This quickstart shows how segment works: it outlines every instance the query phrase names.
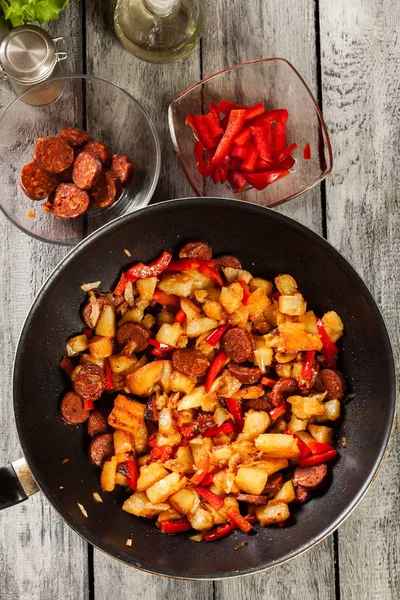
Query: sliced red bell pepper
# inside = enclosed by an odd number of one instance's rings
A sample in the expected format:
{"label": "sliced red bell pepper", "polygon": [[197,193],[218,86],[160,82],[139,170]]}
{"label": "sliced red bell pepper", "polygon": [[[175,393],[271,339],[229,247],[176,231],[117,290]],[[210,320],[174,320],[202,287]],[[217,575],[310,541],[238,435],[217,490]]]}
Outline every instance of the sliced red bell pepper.
{"label": "sliced red bell pepper", "polygon": [[135,491],[137,491],[137,484],[139,476],[139,472],[137,463],[135,459],[136,458],[131,458],[126,461],[128,485]]}
{"label": "sliced red bell pepper", "polygon": [[247,125],[243,127],[243,128],[240,132],[234,139],[234,143],[237,145],[241,146],[247,144],[251,139],[252,138],[251,125]]}
{"label": "sliced red bell pepper", "polygon": [[209,132],[214,139],[214,145],[216,145],[217,139],[222,135],[224,131],[220,125],[220,121],[218,116],[218,121],[216,120],[214,115],[211,112],[205,115],[204,116],[204,120],[208,129]]}
{"label": "sliced red bell pepper", "polygon": [[284,433],[288,435],[292,435],[296,440],[300,454],[300,459],[306,458],[306,457],[310,456],[311,452],[311,451],[308,445],[304,442],[294,433],[290,431],[285,431]]}
{"label": "sliced red bell pepper", "polygon": [[226,406],[228,410],[232,416],[238,428],[242,431],[244,424],[243,411],[240,399],[229,398],[225,399]]}
{"label": "sliced red bell pepper", "polygon": [[246,121],[254,118],[263,113],[264,113],[264,102],[260,102],[250,107],[246,110]]}
{"label": "sliced red bell pepper", "polygon": [[240,168],[244,171],[252,172],[254,171],[258,156],[257,148],[254,142],[250,142],[247,149],[247,153],[245,158]]}
{"label": "sliced red bell pepper", "polygon": [[265,161],[270,162],[273,160],[274,147],[273,142],[269,133],[271,130],[269,126],[267,130],[264,126],[252,126],[251,129],[257,150],[257,153],[260,158]]}
{"label": "sliced red bell pepper", "polygon": [[92,338],[93,334],[93,330],[89,328],[84,328],[83,331],[83,333],[89,341]]}
{"label": "sliced red bell pepper", "polygon": [[231,507],[227,509],[226,508],[225,513],[234,523],[236,525],[243,531],[248,534],[251,529],[252,529],[252,526],[246,518],[241,515],[240,514],[237,510]]}
{"label": "sliced red bell pepper", "polygon": [[234,431],[234,426],[232,422],[231,421],[227,421],[225,422],[219,426],[211,427],[206,430],[202,435],[204,436],[202,437],[214,437],[222,433],[226,435],[228,435]]}
{"label": "sliced red bell pepper", "polygon": [[125,276],[128,280],[133,282],[139,279],[150,277],[158,277],[166,268],[171,261],[172,257],[171,252],[163,251],[159,258],[154,261],[148,265],[142,263],[138,263],[134,265],[125,271]]}
{"label": "sliced red bell pepper", "polygon": [[231,533],[233,529],[232,525],[231,523],[227,523],[225,524],[220,526],[211,531],[204,536],[204,540],[207,542],[214,542],[219,540],[225,537]]}
{"label": "sliced red bell pepper", "polygon": [[276,156],[275,162],[279,163],[280,162],[284,160],[289,156],[297,149],[297,145],[296,143],[292,143],[291,145],[286,148]]}
{"label": "sliced red bell pepper", "polygon": [[289,115],[288,111],[285,109],[277,109],[270,111],[266,111],[265,113],[261,114],[253,119],[252,118],[251,124],[256,126],[263,125],[267,123],[273,123],[278,121],[282,121],[285,123],[287,123]]}
{"label": "sliced red bell pepper", "polygon": [[317,319],[317,327],[320,338],[323,345],[322,353],[325,360],[332,369],[335,365],[336,355],[338,354],[339,350],[337,346],[331,339],[325,328],[321,319]]}
{"label": "sliced red bell pepper", "polygon": [[269,414],[272,420],[275,421],[285,413],[287,409],[287,405],[286,401],[283,401],[283,402],[269,412]]}
{"label": "sliced red bell pepper", "polygon": [[199,485],[208,473],[210,469],[210,458],[209,454],[205,451],[200,458],[198,467],[195,473],[189,481],[194,485]]}
{"label": "sliced red bell pepper", "polygon": [[176,424],[177,427],[182,436],[187,439],[191,439],[191,438],[195,437],[195,425],[188,425],[184,424],[182,425]]}
{"label": "sliced red bell pepper", "polygon": [[227,356],[224,352],[220,352],[214,360],[211,365],[207,373],[205,384],[205,388],[206,392],[209,392],[220,371],[224,368],[228,361],[229,360]]}
{"label": "sliced red bell pepper", "polygon": [[163,462],[169,460],[174,453],[175,451],[174,447],[166,445],[167,446],[157,446],[157,445],[151,450],[151,454],[153,458],[157,460],[161,460]]}
{"label": "sliced red bell pepper", "polygon": [[229,324],[223,324],[225,325],[221,325],[212,331],[207,337],[205,341],[212,346],[215,346],[219,341],[222,337],[229,327]]}
{"label": "sliced red bell pepper", "polygon": [[231,152],[231,156],[240,158],[245,159],[247,155],[248,152],[247,145],[234,145]]}
{"label": "sliced red bell pepper", "polygon": [[89,399],[83,399],[83,409],[87,411],[90,411],[94,409],[94,404],[93,400]]}
{"label": "sliced red bell pepper", "polygon": [[277,155],[283,152],[286,148],[286,123],[282,121],[277,121],[275,128],[275,151]]}
{"label": "sliced red bell pepper", "polygon": [[171,521],[167,520],[161,521],[160,526],[163,533],[168,534],[174,534],[183,532],[187,531],[191,529],[191,525],[187,519],[181,519],[183,520]]}
{"label": "sliced red bell pepper", "polygon": [[228,176],[228,178],[233,188],[236,193],[241,193],[244,188],[247,184],[248,183],[244,175],[235,170],[232,170]]}
{"label": "sliced red bell pepper", "polygon": [[326,453],[335,450],[331,445],[319,442],[315,440],[312,440],[307,443],[308,448],[310,449],[310,453],[314,455],[318,455]]}
{"label": "sliced red bell pepper", "polygon": [[218,105],[217,108],[218,111],[226,115],[229,115],[232,110],[245,109],[249,108],[245,105],[240,104],[236,103],[226,100],[222,100]]}
{"label": "sliced red bell pepper", "polygon": [[221,184],[224,184],[227,180],[230,160],[229,157],[225,157],[225,159],[216,167],[219,167],[219,179]]}
{"label": "sliced red bell pepper", "polygon": [[253,173],[246,173],[245,177],[252,186],[258,190],[262,190],[275,181],[284,177],[290,174],[290,170],[276,170],[278,171],[273,171]]}
{"label": "sliced red bell pepper", "polygon": [[168,359],[172,356],[170,355],[177,349],[169,345],[162,343],[157,340],[153,339],[149,339],[149,344],[153,346],[152,354],[157,357],[163,359]]}
{"label": "sliced red bell pepper", "polygon": [[[285,159],[279,162],[275,162],[269,167],[273,170],[288,170],[292,168],[296,162],[294,158],[291,156],[287,156]],[[259,170],[268,170],[264,168]]]}
{"label": "sliced red bell pepper", "polygon": [[310,160],[311,158],[311,151],[310,144],[307,142],[304,147],[303,152],[303,156],[305,160]]}
{"label": "sliced red bell pepper", "polygon": [[269,377],[264,376],[261,380],[261,384],[269,387],[273,387],[277,382],[278,381],[274,379]]}
{"label": "sliced red bell pepper", "polygon": [[115,296],[122,296],[129,281],[125,275],[125,273],[122,273],[117,285],[114,290],[114,292],[113,292]]}
{"label": "sliced red bell pepper", "polygon": [[243,295],[242,302],[244,306],[247,306],[249,302],[251,294],[249,287],[246,281],[242,280],[237,280],[238,282],[241,286],[243,290]]}
{"label": "sliced red bell pepper", "polygon": [[213,167],[213,174],[212,172],[211,178],[214,184],[220,183],[221,179],[221,170],[220,165],[217,165]]}
{"label": "sliced red bell pepper", "polygon": [[221,125],[221,121],[217,105],[216,106],[215,102],[211,102],[210,105],[210,112],[213,117],[215,123],[219,125]]}
{"label": "sliced red bell pepper", "polygon": [[205,487],[196,486],[198,487],[194,487],[194,490],[199,493],[202,497],[214,510],[218,510],[224,505],[224,501],[220,497],[210,490]]}
{"label": "sliced red bell pepper", "polygon": [[172,294],[168,294],[162,291],[163,290],[156,289],[153,294],[153,299],[161,305],[180,306],[180,300],[179,296]]}
{"label": "sliced red bell pepper", "polygon": [[211,176],[213,170],[213,166],[211,161],[213,154],[210,150],[206,150],[203,144],[199,141],[197,141],[194,148],[194,156],[197,169],[203,177],[207,177]]}
{"label": "sliced red bell pepper", "polygon": [[213,483],[214,475],[219,471],[214,471],[216,472],[209,473],[204,477],[201,483],[203,488],[211,486]]}
{"label": "sliced red bell pepper", "polygon": [[331,450],[331,451],[318,455],[313,455],[300,460],[300,466],[310,466],[319,464],[330,461],[335,459],[337,455],[337,450]]}
{"label": "sliced red bell pepper", "polygon": [[107,391],[111,391],[115,388],[114,387],[111,368],[108,359],[105,359],[105,369],[106,381],[105,388]]}
{"label": "sliced red bell pepper", "polygon": [[[231,172],[240,170],[243,160],[239,158],[235,157],[232,157],[230,160],[229,167],[229,171]],[[229,172],[228,175],[229,177]]]}
{"label": "sliced red bell pepper", "polygon": [[245,120],[246,110],[232,110],[230,114],[228,124],[224,134],[218,145],[212,160],[213,164],[220,164],[228,154],[233,143],[235,137],[241,130]]}
{"label": "sliced red bell pepper", "polygon": [[175,317],[175,322],[180,323],[184,322],[186,318],[186,313],[182,310],[184,309],[179,309]]}
{"label": "sliced red bell pepper", "polygon": [[216,142],[210,132],[204,119],[203,115],[195,115],[189,114],[186,119],[185,123],[190,126],[196,138],[203,144],[205,148],[212,148],[216,146]]}
{"label": "sliced red bell pepper", "polygon": [[257,158],[254,169],[255,172],[274,170],[279,167],[277,167],[273,166],[272,163],[267,162],[258,157]]}
{"label": "sliced red bell pepper", "polygon": [[315,352],[316,351],[312,350],[306,352],[303,364],[302,373],[302,377],[307,380],[311,379],[313,372],[314,362],[315,356]]}
{"label": "sliced red bell pepper", "polygon": [[199,272],[210,279],[214,282],[221,287],[225,286],[224,285],[224,282],[221,275],[218,270],[214,267],[210,267],[206,265],[204,265],[199,267]]}
{"label": "sliced red bell pepper", "polygon": [[61,367],[67,375],[69,377],[71,377],[71,375],[74,369],[74,365],[72,363],[69,358],[65,357],[61,360],[60,365]]}
{"label": "sliced red bell pepper", "polygon": [[165,272],[174,272],[192,270],[198,270],[200,266],[206,266],[213,267],[215,264],[215,259],[209,259],[189,258],[185,258],[171,261],[165,270]]}

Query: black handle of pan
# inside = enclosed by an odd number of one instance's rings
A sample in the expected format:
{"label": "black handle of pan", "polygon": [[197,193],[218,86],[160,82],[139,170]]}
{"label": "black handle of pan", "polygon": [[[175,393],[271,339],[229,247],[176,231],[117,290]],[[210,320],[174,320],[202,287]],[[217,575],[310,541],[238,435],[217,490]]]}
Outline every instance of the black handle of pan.
{"label": "black handle of pan", "polygon": [[26,500],[31,495],[39,490],[37,485],[24,458],[23,458],[0,468],[0,510],[7,508]]}

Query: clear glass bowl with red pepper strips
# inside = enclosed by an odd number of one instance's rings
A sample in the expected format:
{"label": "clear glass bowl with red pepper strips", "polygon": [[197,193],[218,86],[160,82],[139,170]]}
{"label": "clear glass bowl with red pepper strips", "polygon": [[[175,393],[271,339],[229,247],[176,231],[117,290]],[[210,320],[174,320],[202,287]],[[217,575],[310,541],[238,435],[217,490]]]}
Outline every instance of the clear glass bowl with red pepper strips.
{"label": "clear glass bowl with red pepper strips", "polygon": [[[297,71],[287,60],[280,58],[269,58],[243,63],[216,73],[195,84],[177,96],[169,105],[169,126],[174,147],[187,178],[197,196],[231,197],[266,206],[276,206],[299,195],[323,180],[332,171],[332,150],[326,126],[313,94]],[[248,111],[247,115],[243,121],[243,110]],[[233,129],[233,135],[230,140],[229,132]],[[240,106],[229,106],[231,102]]]}

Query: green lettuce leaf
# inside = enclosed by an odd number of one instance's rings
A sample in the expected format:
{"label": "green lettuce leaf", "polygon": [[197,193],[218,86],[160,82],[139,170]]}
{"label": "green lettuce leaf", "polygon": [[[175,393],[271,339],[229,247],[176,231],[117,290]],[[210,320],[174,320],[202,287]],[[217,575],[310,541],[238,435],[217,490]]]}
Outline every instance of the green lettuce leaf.
{"label": "green lettuce leaf", "polygon": [[58,18],[60,11],[64,9],[68,4],[68,0],[0,0],[0,27],[14,27],[22,25],[28,22],[37,22],[41,25],[50,20]]}

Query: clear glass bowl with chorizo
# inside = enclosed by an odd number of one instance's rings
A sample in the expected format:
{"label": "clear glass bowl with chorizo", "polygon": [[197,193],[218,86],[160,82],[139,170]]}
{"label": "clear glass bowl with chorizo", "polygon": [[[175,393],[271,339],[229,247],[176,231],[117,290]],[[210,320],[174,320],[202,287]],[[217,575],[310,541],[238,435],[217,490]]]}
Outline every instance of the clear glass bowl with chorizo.
{"label": "clear glass bowl with chorizo", "polygon": [[[66,245],[74,245],[96,229],[117,217],[148,205],[158,180],[160,168],[160,146],[154,126],[148,115],[131,95],[111,82],[85,75],[73,75],[54,79],[36,86],[13,101],[0,116],[0,158],[2,166],[0,173],[2,192],[0,203],[1,210],[13,223],[26,233],[43,241]],[[44,101],[39,105],[27,104],[25,96],[33,92]],[[54,85],[60,91],[54,95]]]}
{"label": "clear glass bowl with chorizo", "polygon": [[119,485],[127,491],[121,509],[140,518],[153,519],[162,534],[189,533],[195,541],[215,542],[237,528],[248,534],[255,526],[284,525],[292,518],[292,505],[305,503],[328,485],[329,466],[340,457],[335,447],[334,423],[341,417],[341,401],[346,393],[345,379],[336,366],[343,326],[340,316],[333,310],[317,316],[301,294],[301,284],[289,274],[277,274],[273,282],[249,272],[236,256],[214,257],[208,243],[195,240],[184,245],[176,259],[165,250],[151,264],[135,263],[121,274],[114,290],[108,293],[99,289],[100,282],[89,282],[81,287],[88,295],[81,310],[83,332],[68,339],[66,356],[60,362],[69,379],[69,388],[60,405],[61,417],[67,424],[87,426],[89,459],[99,470],[100,493],[111,493]]}

